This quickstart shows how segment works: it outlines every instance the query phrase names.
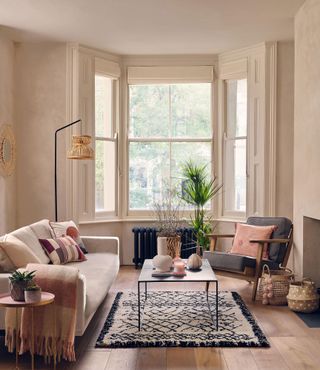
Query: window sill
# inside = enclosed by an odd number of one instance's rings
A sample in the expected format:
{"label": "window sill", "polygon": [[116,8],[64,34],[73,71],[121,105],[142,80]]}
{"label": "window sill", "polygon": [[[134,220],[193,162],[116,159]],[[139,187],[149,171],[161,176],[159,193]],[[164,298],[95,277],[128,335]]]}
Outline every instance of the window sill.
{"label": "window sill", "polygon": [[129,218],[123,218],[103,219],[87,220],[79,221],[78,224],[81,225],[92,224],[111,223],[119,223],[142,222],[156,222],[156,219],[150,218],[131,218],[127,217]]}
{"label": "window sill", "polygon": [[[117,218],[88,220],[78,221],[79,225],[97,224],[112,223],[134,223],[143,222],[147,223],[156,222],[157,220],[153,218],[149,218],[143,217],[145,218],[131,217],[127,217],[125,218]],[[237,222],[246,222],[246,218],[241,219],[237,218],[219,218],[217,219],[213,219],[213,222],[236,223]]]}

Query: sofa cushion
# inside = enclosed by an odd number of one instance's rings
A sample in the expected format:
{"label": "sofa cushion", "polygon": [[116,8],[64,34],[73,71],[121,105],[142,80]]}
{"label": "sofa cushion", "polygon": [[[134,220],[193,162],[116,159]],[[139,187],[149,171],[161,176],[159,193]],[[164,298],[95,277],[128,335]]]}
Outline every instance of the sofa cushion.
{"label": "sofa cushion", "polygon": [[48,219],[44,219],[42,220],[37,222],[30,225],[30,227],[38,239],[46,239],[55,237],[54,233],[53,233],[50,225],[50,221]]}
{"label": "sofa cushion", "polygon": [[111,253],[88,253],[86,256],[88,260],[81,263],[70,263],[66,266],[72,266],[78,268],[80,274],[84,275],[86,279],[86,298],[85,313],[86,317],[92,316],[104,299],[117,273],[119,266],[119,259],[118,255]]}
{"label": "sofa cushion", "polygon": [[7,234],[4,241],[0,242],[0,249],[5,252],[9,259],[12,263],[15,269],[19,268],[26,267],[28,263],[35,263],[40,264],[41,262],[40,260],[27,245],[13,235]]}
{"label": "sofa cushion", "polygon": [[15,271],[15,267],[13,263],[10,259],[7,254],[1,246],[2,242],[4,242],[4,238],[0,238],[0,273],[11,272]]}
{"label": "sofa cushion", "polygon": [[46,264],[50,262],[50,260],[46,254],[45,253],[38,239],[40,239],[38,237],[32,229],[31,226],[26,226],[9,233],[14,236],[26,244],[33,252],[39,259],[42,263]]}
{"label": "sofa cushion", "polygon": [[[240,272],[244,271],[245,267],[254,268],[256,267],[256,258],[251,257],[223,252],[215,251],[217,252],[209,252],[205,251],[202,257],[208,259],[209,262],[213,269],[220,270]],[[279,265],[273,261],[267,260],[263,260],[263,264],[267,264],[270,269],[275,270],[279,268]]]}
{"label": "sofa cushion", "polygon": [[[271,238],[288,238],[292,227],[292,222],[288,218],[282,217],[249,217],[247,221],[248,224],[253,225],[259,226],[276,225],[277,229],[272,233]],[[286,252],[286,244],[274,243],[269,244],[269,259],[278,263],[282,263],[284,259]]]}

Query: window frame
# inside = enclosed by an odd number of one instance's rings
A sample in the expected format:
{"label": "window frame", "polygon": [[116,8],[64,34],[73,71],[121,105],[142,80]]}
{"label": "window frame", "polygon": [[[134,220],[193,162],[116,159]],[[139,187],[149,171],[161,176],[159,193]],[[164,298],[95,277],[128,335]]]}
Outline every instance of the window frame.
{"label": "window frame", "polygon": [[[214,81],[201,81],[197,82],[193,81],[177,81],[176,80],[163,82],[155,81],[156,82],[151,81],[139,83],[137,82],[126,83],[126,92],[127,96],[126,113],[127,120],[126,125],[126,178],[125,185],[126,189],[125,192],[126,196],[125,209],[125,213],[128,218],[143,218],[150,219],[154,213],[153,210],[146,210],[148,209],[141,210],[135,209],[137,210],[130,209],[129,204],[130,198],[129,193],[130,189],[129,182],[129,176],[130,164],[129,151],[130,143],[135,142],[150,142],[173,143],[180,143],[178,142],[187,143],[202,142],[211,144],[211,165],[210,172],[212,179],[214,176],[214,164],[215,160],[214,149],[214,123],[215,119],[214,114],[214,91],[215,85]],[[189,84],[196,83],[205,83],[210,84],[210,111],[211,133],[211,138],[204,137],[192,138],[155,137],[130,138],[129,134],[130,128],[130,85],[156,85],[163,84],[167,85],[184,84]],[[180,217],[190,217],[192,210],[180,210]],[[207,210],[208,214],[212,215],[214,211],[214,200],[212,199],[210,203],[210,209]]]}
{"label": "window frame", "polygon": [[246,199],[246,212],[234,211],[225,212],[224,207],[224,189],[222,186],[222,194],[215,201],[217,211],[214,218],[218,221],[233,222],[245,222],[248,214],[250,214],[252,200],[255,194],[251,193],[252,188],[250,180],[250,174],[249,172],[251,161],[249,154],[252,139],[251,130],[252,121],[251,116],[251,97],[252,91],[251,87],[252,81],[252,77],[248,70],[249,60],[247,57],[243,57],[235,58],[232,54],[232,58],[227,57],[220,61],[219,62],[219,74],[217,82],[217,93],[218,97],[217,102],[218,109],[217,118],[217,136],[216,149],[218,176],[222,185],[224,184],[224,162],[225,164],[224,148],[225,132],[227,120],[226,111],[227,113],[226,96],[227,94],[225,81],[230,80],[247,79],[247,126],[246,171],[247,179],[246,186],[247,190]]}
{"label": "window frame", "polygon": [[100,68],[94,70],[94,82],[96,76],[102,76],[111,79],[112,86],[111,103],[111,121],[111,133],[110,137],[102,136],[96,136],[95,115],[95,81],[94,84],[94,94],[93,98],[94,110],[93,138],[93,145],[96,149],[96,141],[111,142],[115,144],[115,177],[114,182],[115,196],[114,211],[96,210],[96,185],[95,164],[94,167],[94,200],[93,204],[94,208],[94,215],[96,220],[113,219],[119,215],[119,143],[118,139],[119,119],[119,94],[120,82],[119,77],[114,77],[107,72],[105,72]]}
{"label": "window frame", "polygon": [[[227,78],[222,79],[223,115],[222,126],[223,130],[222,139],[222,154],[221,152],[222,159],[221,168],[222,178],[222,182],[225,183],[224,179],[227,175],[226,165],[227,161],[226,156],[227,154],[226,145],[228,141],[246,140],[246,162],[245,166],[246,176],[246,210],[244,211],[232,210],[225,208],[225,190],[222,194],[222,198],[221,202],[222,206],[221,211],[221,217],[228,219],[237,219],[241,220],[246,219],[248,213],[249,197],[249,185],[248,168],[249,158],[248,154],[249,138],[249,112],[248,108],[249,104],[248,83],[249,83],[247,73],[243,72],[244,73],[238,73],[235,75],[228,76]],[[242,80],[246,78],[247,84],[247,124],[246,126],[247,130],[246,135],[239,136],[229,137],[227,131],[228,131],[227,112],[228,107],[227,94],[227,81],[238,80]]]}

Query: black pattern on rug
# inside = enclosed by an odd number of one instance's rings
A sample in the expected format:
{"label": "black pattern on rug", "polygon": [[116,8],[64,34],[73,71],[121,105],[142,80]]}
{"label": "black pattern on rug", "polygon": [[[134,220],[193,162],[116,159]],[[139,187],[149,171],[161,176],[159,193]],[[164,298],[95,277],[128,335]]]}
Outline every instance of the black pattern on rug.
{"label": "black pattern on rug", "polygon": [[234,292],[219,292],[219,331],[211,318],[215,319],[215,294],[211,291],[209,300],[212,317],[209,311],[205,293],[198,291],[150,291],[145,302],[143,293],[141,297],[141,331],[138,330],[138,314],[137,293],[133,292],[123,293],[118,293],[102,330],[96,343],[96,347],[103,348],[167,347],[268,347],[269,343],[264,334],[238,293]]}

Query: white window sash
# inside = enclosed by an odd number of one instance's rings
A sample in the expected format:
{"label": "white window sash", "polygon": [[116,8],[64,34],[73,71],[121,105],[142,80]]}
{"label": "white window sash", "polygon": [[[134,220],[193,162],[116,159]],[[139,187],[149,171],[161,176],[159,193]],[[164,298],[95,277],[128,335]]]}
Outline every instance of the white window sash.
{"label": "white window sash", "polygon": [[[112,142],[115,143],[115,177],[114,181],[115,191],[115,207],[113,211],[97,210],[96,205],[95,198],[96,194],[95,185],[96,187],[95,178],[94,174],[94,215],[95,219],[108,219],[115,218],[119,213],[119,204],[118,200],[119,194],[119,154],[118,135],[116,131],[118,124],[118,119],[119,111],[118,113],[119,101],[118,103],[119,95],[118,93],[119,89],[119,79],[115,77],[116,73],[112,74],[112,70],[110,66],[115,68],[115,65],[119,67],[120,66],[116,63],[104,60],[100,58],[95,58],[95,69],[96,67],[95,75],[100,75],[108,77],[113,79],[112,84],[112,104],[111,108],[112,110],[111,115],[112,119],[111,128],[111,137],[103,136],[95,136],[95,143],[98,141]],[[95,123],[93,126],[94,134],[95,135]],[[97,60],[100,61],[97,65]]]}
{"label": "white window sash", "polygon": [[[225,208],[225,194],[223,190],[222,192],[221,207],[219,207],[219,213],[218,218],[225,219],[245,220],[248,210],[248,201],[249,197],[248,188],[248,165],[249,161],[248,152],[248,141],[249,117],[247,113],[247,135],[243,136],[227,136],[226,108],[227,106],[226,81],[231,80],[248,79],[247,72],[247,59],[241,59],[243,60],[234,61],[225,64],[220,68],[221,88],[221,97],[222,97],[220,109],[224,112],[220,119],[220,129],[222,132],[221,141],[222,139],[221,153],[219,154],[221,159],[219,164],[221,169],[220,171],[222,179],[222,183],[225,183],[224,179],[228,174],[226,167],[226,143],[230,141],[246,140],[246,211],[232,210]],[[248,90],[247,92],[247,105],[249,101]]]}

